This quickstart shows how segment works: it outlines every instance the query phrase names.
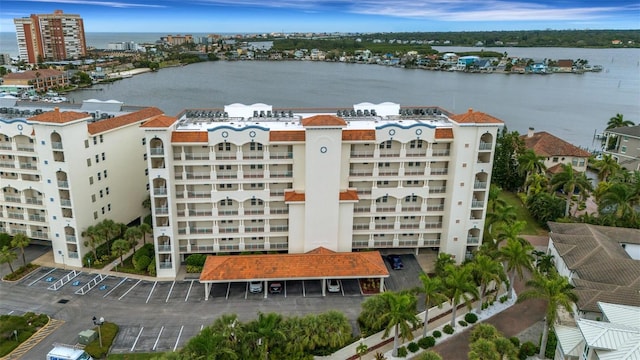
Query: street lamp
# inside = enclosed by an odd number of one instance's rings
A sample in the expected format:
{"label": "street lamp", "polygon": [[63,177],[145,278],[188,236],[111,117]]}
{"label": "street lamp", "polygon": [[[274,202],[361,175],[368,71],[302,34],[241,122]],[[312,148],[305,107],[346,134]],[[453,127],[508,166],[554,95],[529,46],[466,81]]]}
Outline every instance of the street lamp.
{"label": "street lamp", "polygon": [[101,349],[103,346],[103,344],[101,334],[101,326],[104,322],[104,317],[101,317],[98,319],[94,316],[92,320],[93,320],[94,325],[97,325],[98,327],[99,338],[99,342]]}
{"label": "street lamp", "polygon": [[64,255],[62,251],[63,250],[58,250],[59,255],[62,257],[63,267],[64,270],[66,270],[66,264],[64,260]]}

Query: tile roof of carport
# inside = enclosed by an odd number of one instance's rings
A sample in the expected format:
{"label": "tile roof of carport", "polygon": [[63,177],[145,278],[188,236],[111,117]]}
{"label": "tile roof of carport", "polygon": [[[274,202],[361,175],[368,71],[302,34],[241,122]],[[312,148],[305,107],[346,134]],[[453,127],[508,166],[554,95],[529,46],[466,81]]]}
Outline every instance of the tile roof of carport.
{"label": "tile roof of carport", "polygon": [[228,256],[211,255],[207,257],[200,279],[200,283],[212,283],[257,280],[292,280],[334,278],[380,278],[389,277],[389,273],[378,251],[339,253],[321,247],[307,253],[301,254],[232,255]]}

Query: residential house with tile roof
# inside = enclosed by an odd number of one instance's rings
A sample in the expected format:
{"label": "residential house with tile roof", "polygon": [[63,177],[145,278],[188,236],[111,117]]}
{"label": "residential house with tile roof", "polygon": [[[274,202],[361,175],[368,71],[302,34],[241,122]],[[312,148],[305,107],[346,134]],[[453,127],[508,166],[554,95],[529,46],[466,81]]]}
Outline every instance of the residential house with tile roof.
{"label": "residential house with tile roof", "polygon": [[636,229],[602,226],[579,223],[562,223],[548,222],[550,230],[549,236],[548,253],[554,256],[556,268],[560,274],[569,278],[571,284],[575,286],[575,292],[578,296],[577,310],[582,317],[594,319],[601,315],[597,302],[605,302],[623,305],[640,306],[640,230]]}
{"label": "residential house with tile roof", "polygon": [[0,104],[0,221],[0,231],[14,235],[20,233],[27,235],[35,242],[52,245],[55,263],[73,266],[82,266],[82,258],[89,251],[81,235],[88,227],[106,219],[128,224],[147,214],[142,204],[148,195],[146,167],[147,159],[145,140],[139,129],[141,124],[152,119],[162,122],[162,111],[154,107],[141,108],[125,107],[121,102],[89,100],[80,105],[64,104],[54,107],[42,103],[20,102],[13,98],[2,98]]}
{"label": "residential house with tile roof", "polygon": [[535,133],[533,128],[529,128],[528,133],[521,136],[526,148],[533,150],[537,155],[546,157],[544,163],[548,172],[552,174],[561,171],[561,166],[565,164],[571,164],[574,170],[580,172],[584,172],[587,170],[588,160],[592,154],[555,136],[545,131]]}
{"label": "residential house with tile roof", "polygon": [[[631,171],[640,170],[640,125],[635,126],[621,127],[613,129],[605,130],[604,134],[606,141],[603,152],[605,154],[610,154],[618,163],[622,167]],[[615,141],[615,145],[611,143]]]}
{"label": "residential house with tile roof", "polygon": [[451,254],[460,262],[480,245],[497,133],[503,126],[502,121],[482,112],[470,110],[461,114],[452,114],[438,107],[406,107],[393,103],[359,103],[350,108],[327,108],[317,109],[277,108],[261,103],[249,105],[231,104],[223,108],[186,110],[173,119],[163,116],[152,119],[141,126],[147,146],[149,175],[158,277],[174,277],[187,256],[196,253],[227,255],[249,252],[276,252],[286,254],[305,254],[322,247],[337,253],[349,253],[367,249],[421,252],[434,250]]}

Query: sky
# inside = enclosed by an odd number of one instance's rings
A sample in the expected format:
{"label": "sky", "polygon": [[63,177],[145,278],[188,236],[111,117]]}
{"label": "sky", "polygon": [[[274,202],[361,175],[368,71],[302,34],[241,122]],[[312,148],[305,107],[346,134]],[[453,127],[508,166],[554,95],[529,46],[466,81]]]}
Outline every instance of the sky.
{"label": "sky", "polygon": [[85,32],[123,32],[200,33],[344,32],[357,33],[386,32],[436,32],[459,31],[601,29],[640,29],[640,0],[634,0],[371,0],[60,0],[0,0],[0,32],[15,32],[14,18],[27,17],[31,14],[49,14],[56,10],[79,15],[84,19]]}

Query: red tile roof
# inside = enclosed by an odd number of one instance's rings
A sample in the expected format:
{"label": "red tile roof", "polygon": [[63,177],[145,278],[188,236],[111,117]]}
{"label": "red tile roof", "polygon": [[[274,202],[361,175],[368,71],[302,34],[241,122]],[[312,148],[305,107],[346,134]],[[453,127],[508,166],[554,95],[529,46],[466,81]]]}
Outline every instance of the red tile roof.
{"label": "red tile roof", "polygon": [[[51,77],[59,77],[65,74],[64,72],[53,69],[40,69],[38,70],[30,70],[22,72],[8,73],[2,77],[6,80],[33,80],[37,78],[41,79],[45,79]],[[40,76],[36,76],[37,73]]]}
{"label": "red tile roof", "polygon": [[93,135],[124,126],[144,121],[155,116],[163,114],[161,110],[155,107],[149,107],[138,111],[108,119],[96,121],[87,125],[89,134]]}
{"label": "red tile roof", "polygon": [[306,118],[301,121],[302,125],[306,127],[309,126],[345,126],[347,125],[344,119],[333,115],[318,115]]}
{"label": "red tile roof", "polygon": [[377,251],[345,253],[338,253],[325,249],[317,249],[305,254],[276,254],[254,255],[208,256],[200,276],[200,282],[218,282],[260,280],[312,279],[333,278],[349,278],[388,277],[389,273],[379,252]]}
{"label": "red tile roof", "polygon": [[286,202],[304,202],[305,200],[305,193],[299,193],[293,190],[289,191],[285,191],[284,195],[285,201]]}
{"label": "red tile roof", "polygon": [[452,115],[450,118],[458,123],[489,123],[502,124],[503,121],[485,113],[481,112],[474,111],[470,108],[467,112],[462,114]]}
{"label": "red tile roof", "polygon": [[359,199],[358,195],[356,190],[348,190],[340,192],[339,196],[339,200],[348,201],[358,201]]}
{"label": "red tile roof", "polygon": [[28,120],[38,122],[53,123],[62,124],[82,119],[91,118],[91,117],[88,113],[84,113],[72,111],[68,111],[60,112],[59,108],[55,107],[53,111],[50,111],[39,114],[28,119]]}
{"label": "red tile roof", "polygon": [[375,130],[343,130],[342,135],[342,139],[343,141],[366,140],[375,141],[376,137],[375,134]]}
{"label": "red tile roof", "polygon": [[150,119],[143,124],[142,123],[141,127],[148,128],[166,128],[174,124],[177,120],[177,119],[178,118],[169,116],[163,115],[159,115]]}
{"label": "red tile roof", "polygon": [[273,142],[281,141],[284,142],[301,141],[305,141],[306,137],[304,130],[293,130],[289,131],[283,130],[274,130],[269,132],[269,140]]}
{"label": "red tile roof", "polygon": [[437,128],[435,131],[435,139],[452,139],[454,138],[453,131],[451,128]]}
{"label": "red tile roof", "polygon": [[562,156],[583,157],[587,158],[592,154],[575,146],[549,133],[543,131],[534,133],[532,136],[522,135],[521,138],[524,141],[526,148],[531,149],[539,156]]}
{"label": "red tile roof", "polygon": [[174,131],[172,133],[171,142],[174,143],[208,143],[208,133],[203,131]]}

